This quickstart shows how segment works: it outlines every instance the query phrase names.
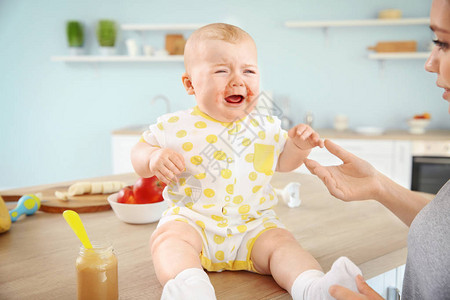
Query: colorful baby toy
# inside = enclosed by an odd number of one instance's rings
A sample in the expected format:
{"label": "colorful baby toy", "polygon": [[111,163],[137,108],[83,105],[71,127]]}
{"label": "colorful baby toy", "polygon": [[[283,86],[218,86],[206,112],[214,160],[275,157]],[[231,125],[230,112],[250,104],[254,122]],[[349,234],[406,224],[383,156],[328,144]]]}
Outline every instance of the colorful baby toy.
{"label": "colorful baby toy", "polygon": [[30,215],[34,214],[40,207],[41,202],[39,198],[36,195],[32,194],[26,194],[28,195],[23,195],[19,200],[17,206],[9,212],[9,213],[11,217],[11,221],[14,222],[23,214]]}

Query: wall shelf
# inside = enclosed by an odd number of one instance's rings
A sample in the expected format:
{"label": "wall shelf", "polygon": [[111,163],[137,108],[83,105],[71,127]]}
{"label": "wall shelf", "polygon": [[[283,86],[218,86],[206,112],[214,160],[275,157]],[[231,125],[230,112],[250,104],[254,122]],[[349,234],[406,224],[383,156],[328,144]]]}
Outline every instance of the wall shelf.
{"label": "wall shelf", "polygon": [[373,53],[369,54],[368,58],[374,60],[383,60],[404,59],[427,59],[429,56],[431,52],[400,52],[396,53]]}
{"label": "wall shelf", "polygon": [[125,31],[184,31],[195,30],[207,24],[122,24],[121,29]]}
{"label": "wall shelf", "polygon": [[52,61],[75,62],[183,62],[184,60],[183,55],[154,56],[129,56],[125,55],[109,56],[94,56],[90,55],[88,56],[52,56],[51,59]]}
{"label": "wall shelf", "polygon": [[350,27],[373,26],[395,26],[418,25],[424,25],[429,24],[430,21],[429,18],[404,18],[400,19],[378,19],[356,20],[349,20],[327,21],[286,21],[285,26],[289,28],[317,28],[340,27]]}
{"label": "wall shelf", "polygon": [[[106,62],[184,62],[184,55],[149,56],[130,56],[126,55],[106,56],[85,55],[81,56],[72,56],[52,56],[50,60],[57,62],[91,63]],[[203,24],[186,23],[184,24],[123,24],[119,27],[124,31],[136,31],[142,34],[146,31],[193,31],[205,25]]]}
{"label": "wall shelf", "polygon": [[[289,28],[322,28],[324,32],[327,41],[328,31],[329,27],[363,27],[386,26],[401,26],[424,25],[429,25],[431,19],[427,18],[400,18],[398,19],[380,19],[346,20],[341,20],[329,21],[325,20],[321,21],[286,21],[285,26]],[[425,59],[429,57],[430,52],[403,52],[401,53],[372,53],[368,55],[368,58],[372,60],[379,60],[382,70],[384,60],[405,59]]]}

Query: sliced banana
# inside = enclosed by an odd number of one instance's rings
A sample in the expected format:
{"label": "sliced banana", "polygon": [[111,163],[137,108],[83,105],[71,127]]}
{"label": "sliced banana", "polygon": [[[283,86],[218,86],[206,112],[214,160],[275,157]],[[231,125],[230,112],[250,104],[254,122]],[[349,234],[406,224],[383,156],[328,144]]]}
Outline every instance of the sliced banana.
{"label": "sliced banana", "polygon": [[114,188],[113,182],[104,182],[103,185],[102,193],[105,194],[113,193],[114,191],[113,186]]}
{"label": "sliced banana", "polygon": [[87,193],[91,193],[91,183],[89,182],[79,182],[70,186],[68,190],[68,194],[69,196],[80,195]]}
{"label": "sliced banana", "polygon": [[68,199],[68,193],[65,192],[55,191],[55,195],[57,199],[65,201],[69,200]]}
{"label": "sliced banana", "polygon": [[113,186],[113,189],[114,191],[118,191],[124,187],[125,187],[125,183],[124,182],[114,181],[112,182]]}
{"label": "sliced banana", "polygon": [[103,183],[101,182],[92,182],[91,185],[91,194],[99,194],[103,193]]}
{"label": "sliced banana", "polygon": [[55,192],[55,196],[61,200],[66,200],[70,197],[77,195],[90,194],[110,194],[118,191],[127,185],[123,182],[115,181],[106,181],[104,182],[78,182],[72,185],[68,188],[68,192],[61,192],[59,191]]}

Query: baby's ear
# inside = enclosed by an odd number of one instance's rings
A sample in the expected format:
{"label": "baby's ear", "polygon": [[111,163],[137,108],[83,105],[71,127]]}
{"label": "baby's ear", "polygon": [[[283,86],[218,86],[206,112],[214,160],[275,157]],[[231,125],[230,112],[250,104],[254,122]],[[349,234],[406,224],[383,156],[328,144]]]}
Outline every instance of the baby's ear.
{"label": "baby's ear", "polygon": [[193,84],[192,86],[192,82],[188,74],[186,73],[185,72],[182,76],[182,81],[184,86],[186,90],[189,95],[193,95],[195,94]]}

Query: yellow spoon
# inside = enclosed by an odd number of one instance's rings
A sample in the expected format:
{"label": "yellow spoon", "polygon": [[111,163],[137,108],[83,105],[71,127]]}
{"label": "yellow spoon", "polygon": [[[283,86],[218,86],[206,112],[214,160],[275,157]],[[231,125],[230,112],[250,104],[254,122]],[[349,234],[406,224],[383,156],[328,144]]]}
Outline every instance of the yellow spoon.
{"label": "yellow spoon", "polygon": [[86,249],[92,248],[92,245],[88,237],[82,222],[79,215],[74,211],[70,210],[66,210],[63,212],[63,216],[69,225],[77,236],[83,245]]}

